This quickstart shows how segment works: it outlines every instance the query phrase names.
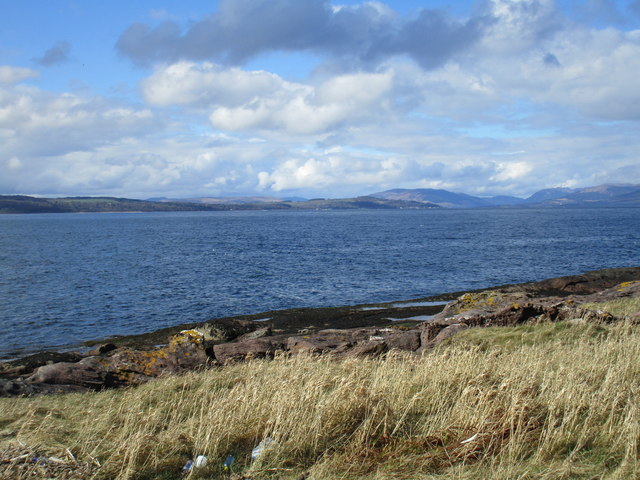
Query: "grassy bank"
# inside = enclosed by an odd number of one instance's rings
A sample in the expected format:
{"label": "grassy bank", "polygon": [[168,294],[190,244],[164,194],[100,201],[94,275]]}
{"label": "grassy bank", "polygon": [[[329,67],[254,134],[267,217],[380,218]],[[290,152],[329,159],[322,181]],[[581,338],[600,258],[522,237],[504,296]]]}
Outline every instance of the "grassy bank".
{"label": "grassy bank", "polygon": [[[208,456],[210,465],[193,471],[190,478],[259,478],[306,479],[483,479],[640,478],[640,361],[640,331],[630,324],[596,325],[564,323],[522,327],[475,329],[464,332],[436,350],[420,356],[391,354],[383,359],[351,359],[339,362],[321,358],[298,357],[263,361],[154,381],[136,389],[25,399],[0,399],[0,449],[29,450],[70,462],[72,457],[96,472],[97,478],[178,479],[186,460],[200,454]],[[0,472],[25,477],[39,465],[0,464]],[[268,435],[274,440],[269,449],[255,463],[250,461],[251,448]],[[233,474],[223,473],[221,464],[229,453],[236,457]]]}

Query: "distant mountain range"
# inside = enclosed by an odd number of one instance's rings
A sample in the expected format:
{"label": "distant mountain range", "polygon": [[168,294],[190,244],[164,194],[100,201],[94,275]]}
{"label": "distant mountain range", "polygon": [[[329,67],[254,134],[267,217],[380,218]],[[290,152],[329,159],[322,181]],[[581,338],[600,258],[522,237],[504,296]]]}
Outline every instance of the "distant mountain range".
{"label": "distant mountain range", "polygon": [[19,195],[0,195],[0,213],[54,213],[85,212],[149,212],[174,211],[267,210],[291,210],[398,209],[461,208],[491,208],[536,207],[540,208],[569,207],[640,207],[640,185],[602,185],[580,189],[554,188],[541,190],[527,198],[506,196],[481,197],[437,189],[395,189],[360,197],[337,199],[315,199],[309,200],[297,198],[285,199],[270,197],[204,197],[184,199],[155,198],[146,200],[108,197],[83,197],[43,198]]}
{"label": "distant mountain range", "polygon": [[618,206],[640,206],[640,185],[601,185],[599,186],[575,189],[565,188],[553,188],[541,190],[526,198],[507,196],[479,197],[437,189],[395,189],[372,194],[371,197],[391,200],[400,200],[433,203],[441,207],[450,208],[478,208],[501,207],[595,207]]}

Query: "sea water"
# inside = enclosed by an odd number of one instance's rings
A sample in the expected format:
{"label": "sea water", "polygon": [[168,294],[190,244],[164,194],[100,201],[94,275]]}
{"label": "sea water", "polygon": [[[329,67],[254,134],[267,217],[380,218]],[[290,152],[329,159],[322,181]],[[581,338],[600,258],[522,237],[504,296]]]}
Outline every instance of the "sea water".
{"label": "sea water", "polygon": [[455,291],[576,274],[595,269],[640,265],[640,208],[606,209],[370,210],[342,211],[255,211],[112,214],[46,214],[0,215],[0,359],[41,350],[72,346],[89,339],[144,332],[176,324],[203,321],[211,318],[297,307],[323,307],[399,301]]}

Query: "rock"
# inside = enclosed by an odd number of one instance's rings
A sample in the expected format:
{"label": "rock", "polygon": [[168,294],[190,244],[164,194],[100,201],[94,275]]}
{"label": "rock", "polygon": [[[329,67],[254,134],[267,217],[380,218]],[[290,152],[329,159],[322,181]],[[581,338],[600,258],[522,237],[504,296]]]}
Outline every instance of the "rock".
{"label": "rock", "polygon": [[117,349],[118,348],[115,344],[111,343],[105,343],[107,344],[102,344],[86,352],[85,351],[85,356],[93,356],[104,355]]}
{"label": "rock", "polygon": [[606,269],[588,272],[578,275],[559,277],[536,282],[508,286],[504,289],[513,292],[517,291],[529,293],[536,296],[565,296],[573,294],[584,295],[596,293],[622,283],[637,281],[640,277],[640,267],[628,267],[624,268]]}
{"label": "rock", "polygon": [[345,354],[351,357],[378,356],[388,351],[388,347],[384,340],[375,340],[357,344],[352,348],[346,351]]}
{"label": "rock", "polygon": [[424,350],[430,343],[439,333],[441,331],[449,325],[440,322],[438,323],[429,322],[421,325],[420,332],[420,347],[418,351]]}
{"label": "rock", "polygon": [[128,348],[122,348],[107,356],[89,356],[75,363],[60,362],[40,367],[27,380],[33,384],[72,385],[97,390],[107,387],[116,387],[140,384],[160,375],[173,374],[205,367],[209,359],[205,351],[204,337],[200,332],[193,330],[186,330],[172,337],[168,345],[151,350],[135,350]]}
{"label": "rock", "polygon": [[467,325],[460,323],[456,324],[450,325],[443,329],[427,344],[427,348],[431,348],[437,346],[445,340],[455,335],[460,332],[469,328]]}
{"label": "rock", "polygon": [[300,353],[316,354],[329,353],[339,347],[343,350],[347,349],[352,345],[350,332],[345,330],[333,330],[324,330],[312,335],[298,336],[293,336],[288,338],[286,348],[293,354],[302,354]]}
{"label": "rock", "polygon": [[249,340],[266,337],[272,336],[272,330],[270,326],[259,328],[251,332],[242,335],[236,340],[240,341]]}
{"label": "rock", "polygon": [[143,350],[121,349],[109,357],[103,358],[99,360],[109,374],[109,382],[116,386],[120,384],[138,384],[151,378],[166,374],[173,374],[205,367],[209,361],[209,357],[206,353],[204,335],[196,330],[185,330],[173,336],[167,346],[147,351]]}
{"label": "rock", "polygon": [[396,331],[384,335],[385,342],[389,350],[417,351],[421,344],[420,335],[420,331],[416,329],[403,331]]}
{"label": "rock", "polygon": [[227,342],[234,340],[243,335],[247,334],[256,330],[259,324],[255,322],[243,320],[229,320],[225,321],[217,320],[213,320],[199,326],[194,329],[203,335],[203,340],[208,344]]}
{"label": "rock", "polygon": [[284,350],[286,346],[286,338],[282,337],[266,337],[257,339],[214,345],[213,350],[216,360],[224,365],[252,358],[270,358],[274,356],[277,351]]}
{"label": "rock", "polygon": [[105,386],[106,375],[106,371],[93,362],[86,362],[83,360],[75,363],[62,362],[41,366],[26,380],[31,383],[41,383],[53,385],[73,385],[95,390],[99,390]]}
{"label": "rock", "polygon": [[50,364],[60,362],[76,362],[82,359],[82,355],[76,352],[42,352],[16,360],[0,363],[0,374],[5,378],[17,378],[17,377],[31,374],[39,367]]}

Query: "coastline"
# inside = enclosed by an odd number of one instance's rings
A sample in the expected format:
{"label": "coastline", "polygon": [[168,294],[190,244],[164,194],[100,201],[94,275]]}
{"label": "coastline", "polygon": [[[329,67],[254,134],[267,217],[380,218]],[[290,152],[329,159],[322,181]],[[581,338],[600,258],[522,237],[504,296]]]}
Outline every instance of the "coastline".
{"label": "coastline", "polygon": [[[626,297],[640,297],[640,266],[592,271],[582,274],[527,283],[497,286],[487,289],[448,293],[429,297],[387,303],[325,308],[300,308],[214,319],[194,324],[183,324],[138,335],[106,338],[85,342],[83,351],[42,352],[0,364],[0,396],[25,396],[55,393],[81,392],[141,384],[159,376],[228,365],[252,358],[271,358],[281,352],[289,355],[318,354],[339,358],[380,355],[395,349],[419,353],[433,348],[449,337],[469,328],[495,326],[514,326],[528,323],[557,322],[574,319],[592,322],[611,322],[617,320],[605,312],[591,312],[580,307],[588,302],[604,302]],[[640,321],[640,312],[635,314],[635,321]]]}

